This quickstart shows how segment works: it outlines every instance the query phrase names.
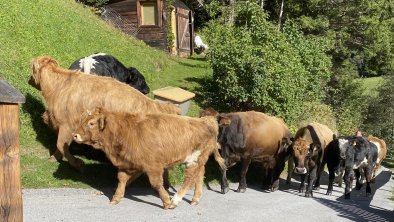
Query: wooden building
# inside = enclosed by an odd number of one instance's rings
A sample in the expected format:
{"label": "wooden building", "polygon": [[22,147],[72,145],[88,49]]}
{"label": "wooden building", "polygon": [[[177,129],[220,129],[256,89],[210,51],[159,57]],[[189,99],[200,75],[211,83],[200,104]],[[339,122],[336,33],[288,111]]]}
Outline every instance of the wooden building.
{"label": "wooden building", "polygon": [[[193,39],[194,35],[193,20],[193,12],[186,5],[186,4],[179,0],[173,0],[171,11],[167,13],[166,4],[166,0],[110,0],[107,6],[119,13],[123,20],[136,26],[138,30],[136,37],[142,40],[149,45],[180,56],[189,56],[193,54]],[[174,45],[168,47],[167,39],[168,21],[171,21],[172,32],[174,35]],[[168,20],[170,15],[171,20]]]}

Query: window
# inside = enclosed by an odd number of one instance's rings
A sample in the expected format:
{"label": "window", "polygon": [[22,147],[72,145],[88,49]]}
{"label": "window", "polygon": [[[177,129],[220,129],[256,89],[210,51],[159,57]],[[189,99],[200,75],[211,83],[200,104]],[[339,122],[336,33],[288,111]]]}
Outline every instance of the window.
{"label": "window", "polygon": [[159,1],[153,1],[149,0],[151,1],[139,1],[139,5],[140,23],[139,21],[140,26],[160,26],[160,24],[159,17],[160,19],[159,10]]}

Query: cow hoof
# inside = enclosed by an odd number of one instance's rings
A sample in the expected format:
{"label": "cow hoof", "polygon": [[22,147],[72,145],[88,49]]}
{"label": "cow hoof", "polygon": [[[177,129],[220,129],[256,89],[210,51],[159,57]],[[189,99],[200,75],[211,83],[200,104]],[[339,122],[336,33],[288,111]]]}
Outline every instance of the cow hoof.
{"label": "cow hoof", "polygon": [[56,155],[52,155],[47,159],[51,162],[56,162],[59,160],[54,156]]}
{"label": "cow hoof", "polygon": [[238,188],[237,191],[239,193],[245,193],[246,192],[246,188]]}
{"label": "cow hoof", "polygon": [[301,189],[303,188],[299,189],[299,193],[304,193],[305,191],[305,189]]}
{"label": "cow hoof", "polygon": [[320,190],[320,186],[315,186],[317,187],[312,188],[317,191]]}
{"label": "cow hoof", "polygon": [[200,202],[196,200],[192,200],[191,205],[194,206],[198,205],[199,203]]}
{"label": "cow hoof", "polygon": [[119,203],[120,201],[120,199],[112,199],[110,203],[110,204],[115,205]]}
{"label": "cow hoof", "polygon": [[273,187],[275,186],[271,187],[270,191],[271,189],[271,192],[274,192],[278,190],[280,188],[278,187]]}
{"label": "cow hoof", "polygon": [[229,189],[227,186],[226,188],[222,188],[221,191],[222,194],[226,194],[229,190]]}
{"label": "cow hoof", "polygon": [[311,192],[306,192],[305,195],[305,197],[310,198],[308,197],[313,197],[313,193]]}
{"label": "cow hoof", "polygon": [[178,206],[176,204],[172,203],[170,205],[166,205],[165,204],[164,209],[174,209]]}
{"label": "cow hoof", "polygon": [[356,190],[360,190],[362,188],[363,184],[357,183],[356,184]]}
{"label": "cow hoof", "polygon": [[331,196],[332,195],[332,191],[328,191],[327,190],[326,195]]}
{"label": "cow hoof", "polygon": [[350,199],[350,193],[346,193],[348,194],[345,194],[345,199]]}

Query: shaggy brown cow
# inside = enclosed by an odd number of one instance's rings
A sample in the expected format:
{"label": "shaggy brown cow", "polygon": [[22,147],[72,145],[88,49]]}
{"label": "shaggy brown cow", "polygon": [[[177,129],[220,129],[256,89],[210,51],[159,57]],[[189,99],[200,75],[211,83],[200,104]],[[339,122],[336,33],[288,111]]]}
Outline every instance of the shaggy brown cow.
{"label": "shaggy brown cow", "polygon": [[387,152],[387,147],[385,141],[376,137],[372,136],[368,136],[367,140],[372,143],[375,144],[378,150],[378,157],[375,165],[373,169],[372,178],[372,182],[376,176],[377,171],[380,167],[381,163],[386,156]]}
{"label": "shaggy brown cow", "polygon": [[[247,187],[246,180],[246,175],[251,161],[261,162],[268,171],[268,175],[263,182],[263,189],[268,187],[273,191],[277,190],[279,186],[279,177],[285,166],[285,159],[287,155],[287,147],[290,145],[292,136],[287,126],[282,119],[270,116],[263,113],[253,111],[245,112],[239,112],[223,114],[219,114],[214,110],[210,108],[202,112],[202,116],[207,115],[216,116],[219,123],[220,129],[218,140],[221,146],[221,152],[222,156],[225,160],[227,167],[231,167],[242,158],[242,166],[241,177],[237,191],[240,192],[245,192]],[[221,191],[223,194],[229,192],[229,186],[226,175],[226,170],[222,170]]]}
{"label": "shaggy brown cow", "polygon": [[323,160],[324,151],[329,143],[333,140],[335,133],[325,125],[319,123],[313,122],[304,127],[302,127],[297,131],[295,136],[295,140],[292,144],[292,158],[290,158],[289,162],[287,183],[290,183],[292,166],[293,166],[292,160],[294,160],[295,164],[294,172],[301,175],[301,182],[299,192],[304,192],[305,186],[305,177],[308,173],[308,186],[304,196],[309,197],[313,197],[312,187],[315,182],[315,189],[318,189],[320,185],[320,178],[323,168],[321,167]]}
{"label": "shaggy brown cow", "polygon": [[[213,153],[216,161],[220,164],[221,168],[225,169],[224,161],[220,156],[217,143],[218,127],[216,120],[211,117],[203,117],[199,119],[165,114],[137,114],[108,112],[104,110],[96,110],[84,119],[81,125],[72,136],[76,142],[88,144],[105,152],[107,156],[118,169],[118,186],[116,192],[111,201],[115,205],[124,195],[126,183],[141,172],[146,173],[153,188],[157,190],[163,203],[165,209],[176,207],[192,184],[195,183],[195,190],[191,205],[197,204],[201,197],[205,166],[209,156]],[[182,163],[186,165],[185,179],[183,185],[170,201],[169,193],[163,187],[162,176],[164,169]]]}
{"label": "shaggy brown cow", "polygon": [[61,68],[56,60],[47,56],[32,59],[32,73],[29,84],[41,91],[42,95],[45,100],[47,110],[44,114],[44,121],[48,121],[48,125],[54,128],[58,131],[57,146],[57,150],[54,155],[58,160],[64,156],[74,168],[80,169],[83,165],[82,160],[71,155],[69,151],[69,146],[72,141],[72,133],[80,123],[81,119],[81,114],[88,109],[93,109],[96,107],[103,107],[111,111],[139,112],[150,113],[159,113],[180,114],[180,109],[177,105],[152,100],[133,88],[112,78],[85,74],[78,71],[73,71]]}

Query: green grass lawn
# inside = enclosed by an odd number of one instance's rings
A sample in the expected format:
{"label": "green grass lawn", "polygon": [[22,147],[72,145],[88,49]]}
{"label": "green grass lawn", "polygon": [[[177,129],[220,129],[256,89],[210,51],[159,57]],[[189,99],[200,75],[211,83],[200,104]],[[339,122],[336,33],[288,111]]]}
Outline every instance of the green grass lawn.
{"label": "green grass lawn", "polygon": [[355,81],[361,81],[362,85],[364,89],[364,94],[367,95],[372,95],[370,94],[377,96],[377,92],[376,89],[382,84],[383,78],[381,77],[372,77],[368,78],[360,78]]}

